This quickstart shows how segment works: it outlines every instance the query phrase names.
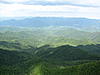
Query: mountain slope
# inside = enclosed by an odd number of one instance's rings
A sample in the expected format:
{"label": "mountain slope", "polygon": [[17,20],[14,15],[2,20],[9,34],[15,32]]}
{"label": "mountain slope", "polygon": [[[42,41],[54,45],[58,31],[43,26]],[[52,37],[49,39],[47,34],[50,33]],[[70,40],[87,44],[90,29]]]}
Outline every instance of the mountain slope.
{"label": "mountain slope", "polygon": [[36,46],[40,46],[48,44],[51,45],[57,46],[69,44],[70,45],[80,45],[95,44],[100,44],[100,32],[89,32],[83,31],[73,28],[69,28],[61,26],[53,26],[51,27],[32,27],[34,28],[30,27],[26,28],[27,27],[23,28],[25,27],[21,28],[23,27],[0,27],[0,40],[2,41],[6,41],[19,42],[23,44],[26,44]]}
{"label": "mountain slope", "polygon": [[30,71],[30,67],[34,65],[39,62],[40,62],[40,60],[37,56],[36,58],[35,56],[25,52],[10,51],[8,50],[0,49],[0,75],[25,75],[29,73]]}
{"label": "mountain slope", "polygon": [[38,75],[99,75],[100,73],[100,61],[94,61],[96,62],[83,63],[85,64],[70,66],[57,66],[46,63],[43,63],[39,64],[34,68],[33,69],[31,74],[29,75],[35,75],[33,74]]}
{"label": "mountain slope", "polygon": [[93,45],[82,45],[76,46],[79,48],[93,54],[100,56],[100,44],[95,44],[97,45],[91,44]]}
{"label": "mountain slope", "polygon": [[[89,74],[94,75],[96,74],[98,75],[100,74],[99,70],[100,65],[98,64],[100,64],[99,59],[100,61],[100,57],[94,55],[90,55],[92,54],[85,51],[82,48],[82,50],[79,48],[67,45],[65,45],[57,47],[51,47],[48,45],[45,46],[43,46],[35,49],[35,51],[33,48],[33,51],[29,49],[27,49],[27,51],[22,50],[18,51],[12,51],[5,49],[0,49],[0,74],[3,75],[35,75],[33,74],[38,75],[67,75],[65,74],[69,75],[73,75],[77,74],[82,75],[91,75]],[[8,46],[8,44],[13,46],[14,44],[16,47],[16,43],[12,44],[14,43],[1,42],[5,44],[3,44],[6,48],[6,43]],[[93,61],[97,61],[98,62],[93,62]],[[84,64],[86,63],[88,62],[88,64]],[[20,46],[19,43],[18,46]],[[88,61],[85,60],[90,60]],[[87,72],[88,74],[86,74]],[[92,62],[94,63],[91,63]]]}
{"label": "mountain slope", "polygon": [[67,45],[63,45],[65,46],[61,46],[54,48],[51,47],[51,48],[48,46],[44,46],[37,49],[35,49],[37,50],[33,53],[39,56],[44,59],[49,60],[58,61],[56,60],[65,61],[72,60],[70,61],[75,60],[91,60],[100,59],[100,57],[94,56],[96,55],[91,55],[91,54],[83,50],[82,50],[79,48]]}

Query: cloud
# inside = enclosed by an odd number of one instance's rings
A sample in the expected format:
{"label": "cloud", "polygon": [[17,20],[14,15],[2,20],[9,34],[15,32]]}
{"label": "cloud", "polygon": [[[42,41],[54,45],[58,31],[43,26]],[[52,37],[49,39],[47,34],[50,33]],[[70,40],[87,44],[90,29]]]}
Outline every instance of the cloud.
{"label": "cloud", "polygon": [[20,3],[25,4],[38,5],[71,5],[75,6],[88,7],[100,7],[100,0],[0,0],[0,2],[5,3]]}
{"label": "cloud", "polygon": [[31,0],[0,0],[0,2],[4,2],[15,3],[22,2],[33,1]]}
{"label": "cloud", "polygon": [[42,5],[32,5],[18,4],[2,4],[1,2],[0,7],[0,17],[31,17],[29,16],[34,17],[38,17],[36,16],[41,17],[78,17],[93,18],[100,19],[100,14],[99,16],[100,12],[100,8],[88,7],[73,6],[71,5],[55,5],[57,6],[53,5],[44,6]]}
{"label": "cloud", "polygon": [[93,5],[100,6],[100,0],[43,0],[44,2],[48,1],[49,2],[56,2],[54,3],[60,2],[58,3],[63,2],[61,3],[68,2],[74,4],[78,4],[89,5]]}
{"label": "cloud", "polygon": [[[55,13],[60,13],[65,12],[63,13],[68,12],[74,11],[73,10],[73,8],[67,6],[49,6],[35,5],[30,5],[16,4],[1,4],[0,8],[1,12],[0,11],[1,16],[9,16],[7,17],[12,16],[12,17],[15,16],[35,16],[41,14],[49,14],[47,15]],[[65,10],[66,8],[67,7],[67,10]]]}
{"label": "cloud", "polygon": [[40,16],[38,17],[43,16],[44,18],[44,16],[48,17],[46,16],[53,17],[80,17],[93,18],[100,19],[100,14],[99,16],[100,10],[100,0],[0,0],[0,17],[27,17],[31,16],[33,17]]}

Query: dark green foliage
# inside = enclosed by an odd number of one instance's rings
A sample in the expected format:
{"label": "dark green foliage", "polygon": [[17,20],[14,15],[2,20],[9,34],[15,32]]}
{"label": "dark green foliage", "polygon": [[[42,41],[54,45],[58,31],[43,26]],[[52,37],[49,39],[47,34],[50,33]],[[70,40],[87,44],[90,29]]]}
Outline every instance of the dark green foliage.
{"label": "dark green foliage", "polygon": [[24,75],[30,72],[30,68],[37,63],[40,62],[40,59],[28,53],[24,52],[11,51],[7,50],[0,49],[0,75]]}
{"label": "dark green foliage", "polygon": [[[40,75],[100,75],[100,61],[95,61],[97,62],[92,62],[80,65],[74,66],[68,66],[64,67],[66,66],[60,67],[62,66],[56,67],[57,66],[47,65],[48,64],[43,65],[42,69],[43,67],[42,71],[44,72]],[[52,66],[52,67],[51,68],[51,66]]]}
{"label": "dark green foliage", "polygon": [[21,45],[22,46],[20,43],[16,43],[4,41],[0,41],[0,47],[5,48],[9,48],[7,49],[11,48],[10,49],[12,48],[13,49],[21,49]]}
{"label": "dark green foliage", "polygon": [[44,46],[37,49],[36,50],[34,53],[39,56],[45,59],[49,60],[58,61],[56,60],[65,61],[79,60],[91,60],[100,59],[100,57],[93,55],[92,55],[85,51],[80,49],[80,48],[75,47],[67,45],[63,45],[65,46],[61,46],[54,48],[48,46]]}
{"label": "dark green foliage", "polygon": [[[67,45],[57,47],[53,48],[48,45],[42,47],[35,49],[37,48],[32,47],[28,49],[27,48],[24,52],[23,50],[13,51],[8,50],[0,49],[0,75],[30,75],[28,74],[33,75],[35,74],[36,75],[40,74],[38,75],[67,75],[65,74],[70,75],[92,75],[99,74],[100,64],[99,66],[100,62],[98,61],[99,62],[93,62],[93,60],[97,60],[97,59],[99,60],[99,57],[94,55],[92,55],[87,52],[76,47],[71,46]],[[9,43],[9,46],[13,44],[11,43],[2,41],[1,43],[4,43],[0,45],[5,45],[5,48]],[[92,60],[90,61],[84,61],[86,60]],[[84,64],[84,63],[88,63],[89,64]],[[18,46],[20,46],[20,44],[18,44]],[[17,45],[17,44],[16,42],[15,45]],[[92,62],[94,63],[89,63]],[[33,48],[33,52],[32,50]],[[40,59],[41,57],[41,61]],[[81,61],[78,61],[79,60]],[[77,66],[74,66],[75,65]]]}
{"label": "dark green foliage", "polygon": [[100,56],[100,44],[95,44],[97,45],[91,44],[93,45],[86,45],[82,46],[84,45],[79,45],[78,48],[79,48],[93,54],[95,54],[99,56]]}

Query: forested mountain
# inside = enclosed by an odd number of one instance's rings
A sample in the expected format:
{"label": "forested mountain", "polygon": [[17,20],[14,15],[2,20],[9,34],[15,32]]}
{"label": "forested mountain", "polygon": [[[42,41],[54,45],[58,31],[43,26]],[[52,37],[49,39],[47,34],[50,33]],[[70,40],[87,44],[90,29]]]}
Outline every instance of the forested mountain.
{"label": "forested mountain", "polygon": [[10,42],[4,41],[0,41],[0,48],[4,49],[15,50],[16,51],[17,50],[21,50],[29,48],[29,47],[21,44],[17,42]]}
{"label": "forested mountain", "polygon": [[91,60],[96,59],[100,59],[100,57],[98,57],[94,55],[94,56],[83,50],[82,50],[79,48],[67,45],[63,45],[65,46],[61,46],[54,48],[50,47],[52,48],[45,46],[41,47],[37,49],[36,50],[34,53],[39,56],[43,58],[43,59],[57,61],[57,60],[64,61],[80,60],[89,60],[87,59]]}
{"label": "forested mountain", "polygon": [[38,67],[38,71],[34,73],[34,70],[32,74],[34,74],[39,75],[37,74],[44,75],[99,75],[100,73],[100,61],[95,61],[97,62],[92,62],[79,65],[73,66],[66,66],[66,67],[64,66],[60,66],[60,67],[53,65],[54,66],[49,65],[49,67],[46,63],[45,66],[42,64],[41,64],[35,67],[37,68],[34,69],[37,69]]}
{"label": "forested mountain", "polygon": [[79,48],[86,51],[96,55],[100,56],[100,44],[95,44],[97,45],[91,44],[93,45],[79,45],[78,48]]}
{"label": "forested mountain", "polygon": [[[98,67],[100,67],[99,63],[100,65],[99,59],[100,61],[100,57],[95,55],[96,54],[91,54],[91,52],[84,50],[79,49],[79,48],[67,45],[66,46],[62,46],[54,48],[53,48],[48,45],[45,46],[33,49],[31,48],[27,49],[24,51],[25,50],[12,51],[5,49],[7,50],[3,49],[0,49],[0,75],[10,75],[8,74],[13,75],[35,75],[33,74],[38,75],[38,74],[41,75],[72,75],[78,74],[81,75],[88,75],[92,74],[93,75],[97,74],[99,75],[100,73],[100,68]],[[5,45],[6,48],[6,44],[8,44],[7,42]],[[9,44],[9,46],[11,45],[13,44]]]}
{"label": "forested mountain", "polygon": [[25,18],[13,20],[14,19],[8,20],[4,20],[0,21],[0,75],[100,75],[100,30],[100,21],[95,19],[77,18],[67,18],[43,17],[35,17],[33,18]]}
{"label": "forested mountain", "polygon": [[35,56],[25,52],[12,51],[1,49],[0,50],[0,75],[10,75],[8,74],[13,75],[26,75],[27,74],[28,75],[30,72],[30,68],[37,63],[40,62],[40,59],[36,57]]}
{"label": "forested mountain", "polygon": [[3,41],[3,40],[15,42],[19,42],[26,45],[28,44],[29,45],[36,46],[40,46],[48,44],[50,45],[57,46],[69,44],[70,45],[80,45],[95,44],[100,44],[100,32],[88,32],[80,30],[74,28],[70,28],[61,26],[43,27],[42,28],[40,27],[12,27],[10,26],[6,27],[2,26],[1,28],[0,26],[0,40]]}

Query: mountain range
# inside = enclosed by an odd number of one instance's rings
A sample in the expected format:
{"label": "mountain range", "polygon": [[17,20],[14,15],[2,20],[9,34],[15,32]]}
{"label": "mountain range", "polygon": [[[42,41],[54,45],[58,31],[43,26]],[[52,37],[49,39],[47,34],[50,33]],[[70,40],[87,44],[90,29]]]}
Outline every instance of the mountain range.
{"label": "mountain range", "polygon": [[14,26],[29,27],[37,27],[52,26],[65,26],[70,27],[77,28],[81,29],[79,28],[87,30],[89,27],[90,32],[91,30],[94,31],[99,31],[100,27],[100,20],[94,19],[80,18],[66,18],[62,17],[64,18],[60,17],[59,18],[53,17],[34,17],[33,18],[29,18],[15,19],[2,20],[4,21],[1,20],[0,22],[0,26],[4,25],[2,26],[4,26],[8,25],[7,26],[11,25],[9,26]]}
{"label": "mountain range", "polygon": [[[78,75],[76,74],[83,75],[99,75],[100,73],[100,56],[97,55],[92,53],[91,55],[91,51],[91,50],[86,50],[90,47],[91,49],[91,46],[87,45],[88,46],[79,47],[81,46],[77,47],[66,45],[61,46],[57,47],[51,47],[48,45],[47,45],[40,47],[37,48],[31,47],[32,48],[28,47],[27,49],[23,48],[19,48],[20,46],[21,45],[17,43],[13,43],[2,41],[0,43],[4,43],[3,46],[3,48],[0,48],[0,74],[3,75],[35,75],[66,75]],[[100,47],[100,45],[92,45],[92,48],[94,48],[94,50],[92,50],[93,53],[93,51],[95,52],[95,46]],[[18,47],[14,47],[16,50],[9,50],[14,46],[11,45],[15,44],[13,45]],[[8,44],[10,48],[5,48]],[[100,50],[98,50],[98,54],[100,55]],[[0,44],[1,47],[3,45],[1,44]]]}
{"label": "mountain range", "polygon": [[10,19],[0,20],[0,75],[100,75],[100,21],[96,19],[78,18],[66,18],[58,17],[60,18],[54,17],[33,17],[31,18],[24,18]]}

